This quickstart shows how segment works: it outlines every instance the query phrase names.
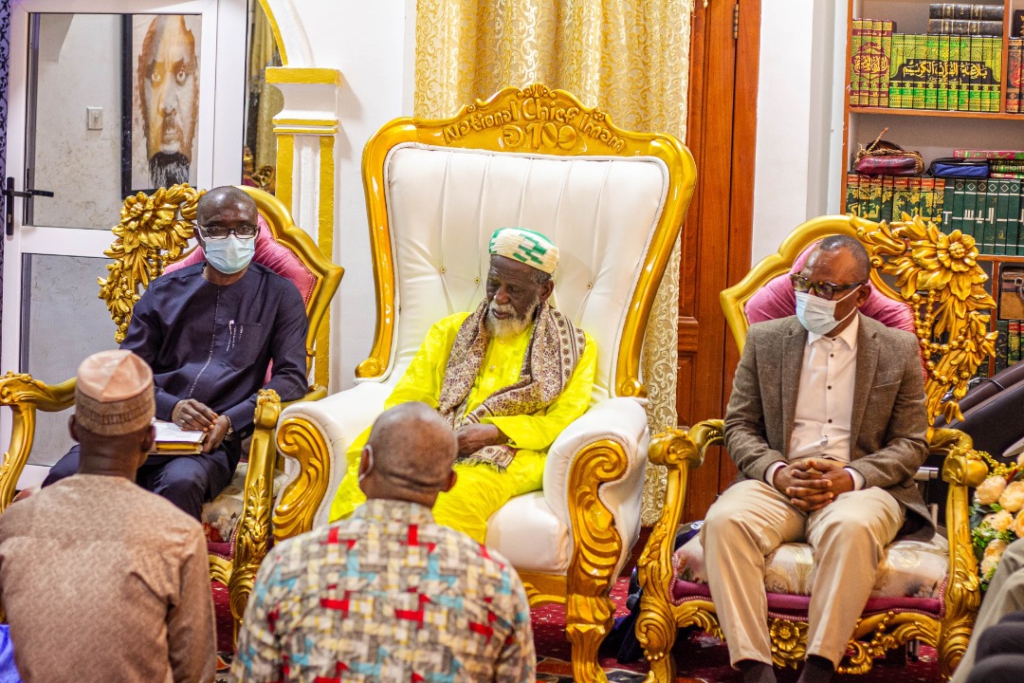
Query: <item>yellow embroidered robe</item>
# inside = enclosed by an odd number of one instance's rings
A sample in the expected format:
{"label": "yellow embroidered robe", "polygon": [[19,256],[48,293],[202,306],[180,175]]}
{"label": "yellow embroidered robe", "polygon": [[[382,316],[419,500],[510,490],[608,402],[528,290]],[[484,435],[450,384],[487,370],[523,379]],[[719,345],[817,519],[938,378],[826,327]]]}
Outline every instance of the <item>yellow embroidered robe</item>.
{"label": "yellow embroidered robe", "polygon": [[[596,370],[597,350],[593,338],[587,333],[585,349],[565,390],[548,408],[538,414],[484,418],[481,422],[495,424],[518,450],[513,462],[503,473],[481,465],[455,465],[459,480],[450,492],[440,494],[433,511],[436,521],[464,532],[482,543],[485,539],[487,519],[512,497],[541,489],[546,452],[557,436],[589,408]],[[385,410],[409,401],[421,401],[436,409],[450,351],[460,327],[471,312],[462,312],[444,318],[433,326],[405,373],[385,403]],[[518,381],[533,329],[532,325],[521,334],[509,340],[491,339],[479,372],[467,400],[467,412],[474,409],[493,393]],[[346,517],[365,500],[357,482],[360,455],[369,434],[369,427],[353,442],[347,453],[347,471],[331,506],[330,521]]]}

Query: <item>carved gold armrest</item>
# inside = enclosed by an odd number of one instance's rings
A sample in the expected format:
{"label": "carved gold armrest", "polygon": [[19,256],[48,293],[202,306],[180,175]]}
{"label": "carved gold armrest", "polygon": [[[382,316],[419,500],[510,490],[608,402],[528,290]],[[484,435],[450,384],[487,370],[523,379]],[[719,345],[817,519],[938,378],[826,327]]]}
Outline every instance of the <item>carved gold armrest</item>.
{"label": "carved gold armrest", "polygon": [[949,545],[950,568],[945,595],[945,616],[942,627],[943,637],[939,651],[940,673],[945,680],[954,671],[968,645],[981,598],[976,558],[971,542],[969,508],[970,489],[981,484],[988,472],[988,467],[974,450],[971,438],[961,431],[952,429],[935,429],[930,440],[932,453],[945,454],[942,470],[942,478],[949,486],[946,510],[946,522]]}
{"label": "carved gold armrest", "polygon": [[76,380],[73,378],[57,385],[48,385],[33,379],[30,375],[8,372],[0,381],[0,406],[10,407],[13,413],[11,443],[0,464],[0,513],[12,502],[17,483],[30,453],[34,438],[36,411],[55,412],[67,409],[73,405]]}
{"label": "carved gold armrest", "polygon": [[273,514],[273,528],[275,540],[281,541],[311,530],[314,516],[324,497],[330,477],[330,451],[327,443],[318,428],[302,416],[285,418],[277,428],[277,446],[280,452],[296,460],[299,465],[298,476],[286,488]]}
{"label": "carved gold armrest", "polygon": [[248,466],[243,494],[243,507],[236,536],[232,570],[228,585],[231,611],[237,633],[259,566],[269,549],[275,454],[273,433],[282,408],[279,396],[274,390],[261,390],[258,395],[255,413],[255,427],[250,446]]}
{"label": "carved gold armrest", "polygon": [[671,429],[653,436],[647,456],[653,464],[666,466],[667,479],[664,509],[652,530],[638,563],[639,582],[643,589],[640,615],[636,627],[637,638],[649,657],[662,659],[675,638],[675,622],[671,612],[671,589],[673,578],[672,557],[676,532],[684,506],[689,471],[702,465],[706,449],[722,442],[724,438],[724,425],[722,420],[708,420],[697,424],[688,430]]}

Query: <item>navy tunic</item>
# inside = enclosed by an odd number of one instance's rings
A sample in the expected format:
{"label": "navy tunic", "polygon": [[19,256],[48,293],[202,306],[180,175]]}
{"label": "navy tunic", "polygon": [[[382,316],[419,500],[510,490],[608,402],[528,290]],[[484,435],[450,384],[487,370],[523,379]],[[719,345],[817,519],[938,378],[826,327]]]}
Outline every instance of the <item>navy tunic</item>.
{"label": "navy tunic", "polygon": [[[138,301],[122,348],[131,350],[144,359],[153,369],[157,418],[169,421],[175,404],[189,397],[230,418],[234,432],[213,452],[189,456],[150,456],[135,476],[141,486],[163,496],[198,520],[204,503],[216,497],[230,481],[241,455],[241,439],[252,429],[258,389],[275,389],[283,402],[301,398],[307,391],[305,344],[307,320],[303,301],[295,285],[259,264],[251,264],[241,279],[228,286],[217,286],[202,278],[203,262],[157,278]],[[49,471],[44,487],[78,471],[80,448],[77,444]],[[271,381],[264,381],[272,362]]]}
{"label": "navy tunic", "polygon": [[[244,433],[252,427],[258,389],[275,389],[283,402],[299,399],[307,392],[305,341],[308,323],[302,299],[295,285],[260,264],[251,264],[241,279],[229,286],[218,286],[206,281],[202,274],[204,262],[165,275],[155,280],[134,307],[134,315],[121,348],[135,352],[151,366],[154,376],[157,418],[168,421],[176,403],[190,397],[229,417],[234,431]],[[273,364],[271,381],[264,383],[271,360]]]}

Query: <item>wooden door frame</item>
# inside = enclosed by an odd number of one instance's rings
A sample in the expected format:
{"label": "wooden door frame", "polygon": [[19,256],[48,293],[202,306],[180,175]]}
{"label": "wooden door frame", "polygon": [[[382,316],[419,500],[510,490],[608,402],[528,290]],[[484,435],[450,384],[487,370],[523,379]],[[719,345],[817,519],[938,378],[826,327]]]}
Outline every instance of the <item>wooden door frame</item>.
{"label": "wooden door frame", "polygon": [[[760,35],[761,0],[697,0],[692,26],[687,132],[687,143],[697,162],[698,184],[683,230],[679,309],[677,411],[680,425],[723,416],[739,354],[729,334],[719,300],[719,292],[742,278],[750,270],[752,239],[754,168]],[[682,520],[700,520],[719,492],[731,481],[737,470],[721,448],[708,452],[704,465],[691,474]]]}

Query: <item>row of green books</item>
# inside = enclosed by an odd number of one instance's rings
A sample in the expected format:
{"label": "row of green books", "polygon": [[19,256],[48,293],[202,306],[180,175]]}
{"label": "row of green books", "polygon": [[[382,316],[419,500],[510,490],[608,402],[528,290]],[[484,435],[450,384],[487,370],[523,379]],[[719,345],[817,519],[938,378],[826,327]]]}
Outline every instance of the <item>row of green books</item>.
{"label": "row of green books", "polygon": [[1001,86],[1002,37],[896,34],[892,38],[889,78],[889,106],[893,108],[986,112],[998,112],[1000,108]]}
{"label": "row of green books", "polygon": [[[997,320],[996,327],[998,334],[995,346],[995,372],[997,373],[1009,366],[1021,361],[1021,334],[1022,320]],[[988,363],[982,363],[983,368]]]}
{"label": "row of green books", "polygon": [[902,214],[919,215],[928,220],[939,221],[945,200],[946,180],[941,178],[897,176],[868,176],[850,172],[847,177],[846,196],[846,212],[874,221],[900,220]]}
{"label": "row of green books", "polygon": [[959,35],[922,35],[893,33],[895,22],[855,19],[851,31],[850,106],[985,112],[1000,112],[1003,37]]}
{"label": "row of green books", "polygon": [[979,253],[997,255],[1024,255],[1024,201],[1021,197],[1021,181],[1008,179],[962,179],[958,178],[947,184],[941,215],[942,230],[948,234],[956,230],[974,237]]}
{"label": "row of green books", "polygon": [[947,234],[957,230],[974,238],[979,253],[994,255],[1024,255],[1024,200],[1021,196],[1022,181],[1011,179],[949,179],[922,177],[867,176],[852,173],[847,175],[846,212],[874,221],[901,220],[903,213],[939,223]]}

